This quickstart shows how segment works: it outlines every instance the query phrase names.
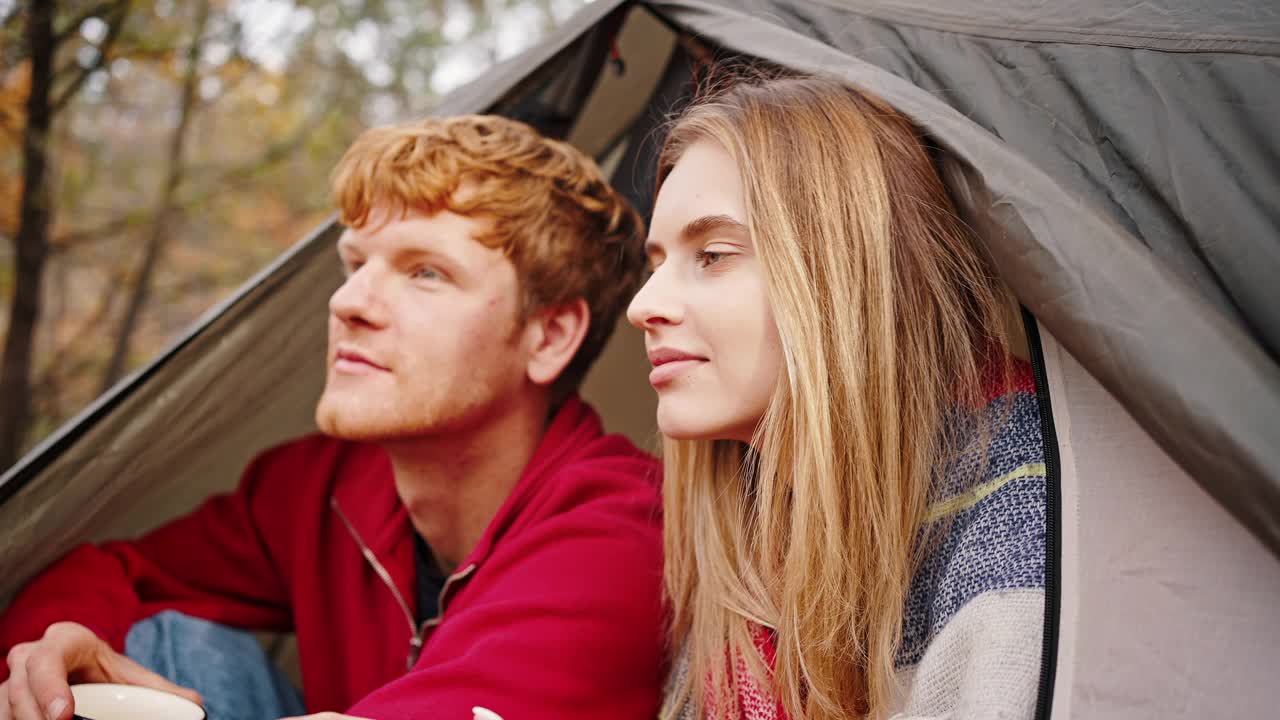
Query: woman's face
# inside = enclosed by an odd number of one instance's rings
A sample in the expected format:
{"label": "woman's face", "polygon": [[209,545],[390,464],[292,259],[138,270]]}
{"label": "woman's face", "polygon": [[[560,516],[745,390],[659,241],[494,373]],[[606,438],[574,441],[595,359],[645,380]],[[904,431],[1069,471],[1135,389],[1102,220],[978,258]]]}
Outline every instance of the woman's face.
{"label": "woman's face", "polygon": [[653,274],[627,309],[629,322],[645,331],[648,356],[654,368],[649,378],[659,397],[657,420],[661,432],[675,439],[733,439],[749,442],[778,382],[782,358],[781,344],[766,295],[764,280],[748,229],[742,186],[734,160],[718,143],[704,139],[689,146],[659,190],[646,247]]}

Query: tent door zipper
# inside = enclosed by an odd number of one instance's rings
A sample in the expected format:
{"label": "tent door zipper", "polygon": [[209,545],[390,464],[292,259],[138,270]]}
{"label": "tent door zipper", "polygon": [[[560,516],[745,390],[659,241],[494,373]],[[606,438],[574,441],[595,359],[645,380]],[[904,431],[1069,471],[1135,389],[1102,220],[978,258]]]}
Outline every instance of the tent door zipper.
{"label": "tent door zipper", "polygon": [[1047,374],[1037,321],[1027,309],[1022,307],[1022,318],[1030,352],[1030,359],[1035,382],[1046,468],[1046,538],[1044,630],[1041,671],[1036,710],[1036,720],[1050,720],[1056,673],[1061,598],[1060,577],[1061,535],[1061,484],[1059,451],[1051,404]]}

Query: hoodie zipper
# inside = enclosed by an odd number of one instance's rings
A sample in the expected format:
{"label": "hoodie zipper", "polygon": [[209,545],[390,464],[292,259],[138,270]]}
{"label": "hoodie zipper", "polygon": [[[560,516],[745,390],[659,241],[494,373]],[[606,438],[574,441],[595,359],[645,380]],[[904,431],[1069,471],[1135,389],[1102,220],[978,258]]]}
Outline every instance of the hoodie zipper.
{"label": "hoodie zipper", "polygon": [[1061,497],[1060,459],[1055,425],[1053,419],[1047,374],[1037,321],[1024,306],[1022,312],[1024,328],[1027,336],[1039,410],[1046,468],[1046,538],[1044,635],[1042,651],[1041,674],[1035,719],[1050,720],[1056,675],[1060,617]]}
{"label": "hoodie zipper", "polygon": [[426,630],[439,624],[442,620],[445,598],[454,583],[462,580],[469,576],[477,567],[476,563],[471,563],[447,577],[438,596],[437,611],[435,616],[417,625],[407,603],[387,571],[364,541],[340,507],[335,498],[331,497],[330,504],[359,548],[363,557],[371,566],[376,574],[390,591],[404,614],[410,631],[409,649],[406,659],[405,672],[411,671],[416,663],[423,649]]}

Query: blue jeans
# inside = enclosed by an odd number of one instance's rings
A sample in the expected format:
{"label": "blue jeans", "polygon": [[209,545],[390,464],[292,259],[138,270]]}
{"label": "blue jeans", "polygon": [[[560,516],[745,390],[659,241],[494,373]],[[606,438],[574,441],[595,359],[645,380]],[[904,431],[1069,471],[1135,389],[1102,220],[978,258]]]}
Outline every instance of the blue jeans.
{"label": "blue jeans", "polygon": [[202,695],[208,720],[274,720],[278,718],[306,714],[299,694],[284,675],[270,660],[252,634],[172,611],[165,611],[134,624],[126,638],[126,655],[151,670],[182,686],[194,689]]}

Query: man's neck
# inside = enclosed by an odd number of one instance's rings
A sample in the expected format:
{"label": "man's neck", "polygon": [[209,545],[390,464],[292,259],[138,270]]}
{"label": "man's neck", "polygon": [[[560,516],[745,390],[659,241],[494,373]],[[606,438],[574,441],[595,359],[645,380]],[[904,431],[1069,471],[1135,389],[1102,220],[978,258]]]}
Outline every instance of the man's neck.
{"label": "man's neck", "polygon": [[397,493],[407,509],[415,530],[426,540],[442,570],[450,574],[475,546],[523,473],[546,429],[548,406],[545,401],[530,401],[503,408],[500,413],[463,432],[384,444],[394,471]]}

